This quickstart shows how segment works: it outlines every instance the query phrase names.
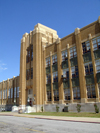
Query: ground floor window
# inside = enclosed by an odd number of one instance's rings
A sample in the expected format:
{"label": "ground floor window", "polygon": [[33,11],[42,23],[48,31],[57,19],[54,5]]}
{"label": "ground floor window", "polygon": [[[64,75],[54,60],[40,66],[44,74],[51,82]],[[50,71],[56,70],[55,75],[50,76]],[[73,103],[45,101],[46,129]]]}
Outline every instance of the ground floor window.
{"label": "ground floor window", "polygon": [[80,88],[78,87],[74,87],[73,90],[73,99],[80,99]]}
{"label": "ground floor window", "polygon": [[66,89],[64,89],[64,100],[70,100],[70,88]]}
{"label": "ground floor window", "polygon": [[88,85],[87,88],[87,97],[90,98],[96,98],[95,87],[95,85]]}
{"label": "ground floor window", "polygon": [[59,101],[59,91],[58,90],[54,90],[54,101]]}
{"label": "ground floor window", "polygon": [[47,101],[52,101],[51,96],[51,91],[47,91]]}
{"label": "ground floor window", "polygon": [[99,98],[100,96],[100,84],[98,84],[99,92]]}

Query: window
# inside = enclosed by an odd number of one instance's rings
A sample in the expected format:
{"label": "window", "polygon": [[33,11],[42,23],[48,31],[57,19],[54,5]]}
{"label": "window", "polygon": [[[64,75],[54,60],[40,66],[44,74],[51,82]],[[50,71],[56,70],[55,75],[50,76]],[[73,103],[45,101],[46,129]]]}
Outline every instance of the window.
{"label": "window", "polygon": [[72,77],[73,78],[79,77],[78,76],[78,66],[73,66],[75,67],[71,67]]}
{"label": "window", "polygon": [[53,65],[57,63],[57,54],[56,54],[52,56],[52,61]]}
{"label": "window", "polygon": [[9,88],[8,94],[8,98],[10,98],[11,94],[10,95],[10,90]]}
{"label": "window", "polygon": [[67,54],[67,50],[63,51],[62,52],[62,62],[68,59]]}
{"label": "window", "polygon": [[19,97],[19,87],[17,87],[17,97]]}
{"label": "window", "polygon": [[32,89],[29,89],[28,92],[28,94],[32,94]]}
{"label": "window", "polygon": [[28,49],[27,52],[27,64],[30,60],[30,49]]}
{"label": "window", "polygon": [[13,88],[11,88],[11,98],[13,98]]}
{"label": "window", "polygon": [[85,73],[86,75],[93,74],[93,67],[92,62],[89,62],[84,64],[85,68]]}
{"label": "window", "polygon": [[96,60],[95,59],[96,69],[97,73],[99,73],[100,71],[100,59]]}
{"label": "window", "polygon": [[66,89],[64,89],[64,100],[70,100],[70,88]]}
{"label": "window", "polygon": [[68,50],[70,50],[70,58],[73,58],[77,56],[76,47],[75,45],[74,47],[72,47]]}
{"label": "window", "polygon": [[100,49],[100,36],[98,37],[97,37],[93,39],[92,39],[94,51],[98,49]]}
{"label": "window", "polygon": [[58,72],[54,72],[53,75],[53,82],[58,82]]}
{"label": "window", "polygon": [[76,99],[80,99],[80,88],[79,87],[75,87],[74,89],[73,87],[73,98]]}
{"label": "window", "polygon": [[31,45],[31,62],[33,59],[33,45]]}
{"label": "window", "polygon": [[98,84],[99,92],[99,99],[100,97],[100,84]]}
{"label": "window", "polygon": [[5,89],[3,92],[3,100],[5,97]]}
{"label": "window", "polygon": [[69,79],[69,68],[65,69],[63,69],[63,77],[67,79]]}
{"label": "window", "polygon": [[95,87],[95,85],[88,85],[87,88],[87,97],[90,98],[96,98]]}
{"label": "window", "polygon": [[33,79],[33,68],[31,68],[31,79]]}
{"label": "window", "polygon": [[46,76],[46,84],[52,83],[51,82],[51,75],[49,74],[47,75]]}
{"label": "window", "polygon": [[50,65],[50,57],[46,58],[46,67],[49,67]]}
{"label": "window", "polygon": [[87,42],[83,42],[82,44],[83,50],[83,54],[88,53],[86,52],[90,52],[90,44],[88,40]]}
{"label": "window", "polygon": [[16,98],[16,86],[14,89],[14,98]]}
{"label": "window", "polygon": [[6,99],[7,97],[7,88],[6,90]]}
{"label": "window", "polygon": [[51,91],[47,91],[47,101],[51,101]]}
{"label": "window", "polygon": [[30,76],[30,69],[27,69],[26,72],[26,80],[29,80]]}
{"label": "window", "polygon": [[57,90],[52,91],[54,92],[54,101],[59,101],[59,91]]}

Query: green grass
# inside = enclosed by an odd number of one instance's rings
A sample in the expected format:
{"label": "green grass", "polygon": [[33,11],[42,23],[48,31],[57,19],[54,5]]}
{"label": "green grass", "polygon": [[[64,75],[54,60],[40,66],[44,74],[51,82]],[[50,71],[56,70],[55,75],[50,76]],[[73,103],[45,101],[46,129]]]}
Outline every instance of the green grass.
{"label": "green grass", "polygon": [[29,113],[29,115],[38,115],[51,116],[58,116],[71,117],[89,117],[100,118],[100,113],[92,113],[82,112],[78,113],[70,112],[32,112],[34,113]]}

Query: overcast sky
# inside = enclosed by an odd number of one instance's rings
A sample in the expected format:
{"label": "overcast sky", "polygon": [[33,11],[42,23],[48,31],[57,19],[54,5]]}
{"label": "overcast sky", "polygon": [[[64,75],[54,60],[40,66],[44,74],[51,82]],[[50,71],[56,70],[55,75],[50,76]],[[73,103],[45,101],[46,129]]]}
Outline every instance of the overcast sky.
{"label": "overcast sky", "polygon": [[100,15],[100,0],[0,0],[0,82],[3,80],[7,80],[7,78],[13,78],[13,76],[18,76],[20,72],[20,46],[22,35],[26,32],[28,33],[33,30],[35,25],[38,23],[40,23],[44,25],[54,29],[57,30],[58,36],[61,38],[73,32],[77,27],[81,28],[97,20]]}

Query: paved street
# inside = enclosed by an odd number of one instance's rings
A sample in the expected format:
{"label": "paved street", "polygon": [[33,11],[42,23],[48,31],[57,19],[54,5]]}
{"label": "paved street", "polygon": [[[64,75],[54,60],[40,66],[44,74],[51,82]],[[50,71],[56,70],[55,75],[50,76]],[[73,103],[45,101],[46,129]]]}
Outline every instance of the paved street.
{"label": "paved street", "polygon": [[87,123],[75,122],[61,121],[41,119],[31,118],[20,117],[10,116],[0,116],[0,133],[23,133],[21,132],[26,133],[94,133],[94,132],[96,133],[100,133],[100,124],[94,123]]}

